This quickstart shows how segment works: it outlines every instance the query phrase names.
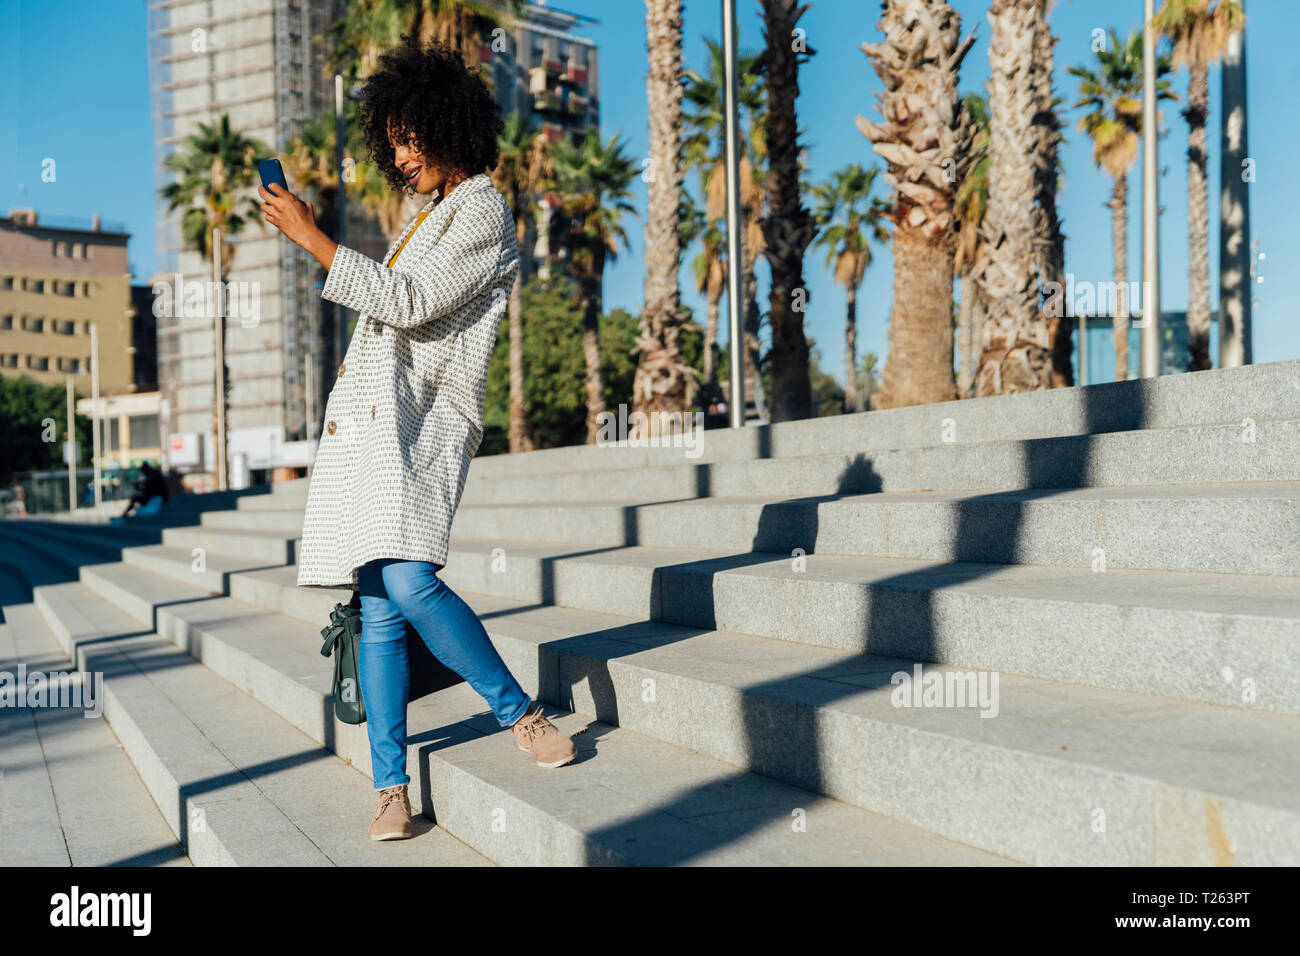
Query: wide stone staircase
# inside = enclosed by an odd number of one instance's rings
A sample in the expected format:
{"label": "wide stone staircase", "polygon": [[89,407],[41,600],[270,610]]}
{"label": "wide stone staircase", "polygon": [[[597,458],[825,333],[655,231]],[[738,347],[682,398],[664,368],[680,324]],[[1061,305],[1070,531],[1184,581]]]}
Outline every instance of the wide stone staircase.
{"label": "wide stone staircase", "polygon": [[[1300,864],[1300,362],[704,433],[692,447],[590,446],[475,459],[442,577],[474,607],[512,671],[579,746],[579,761],[555,771],[538,770],[464,683],[412,703],[409,722],[412,801],[424,813],[414,841],[372,845],[364,837],[374,802],[365,731],[333,720],[329,662],[319,657],[319,630],[344,591],[297,589],[295,561],[308,481],[179,500],[163,515],[134,519],[125,527],[29,519],[0,523],[0,567],[18,586],[2,591],[7,626],[105,676],[107,720],[182,850],[194,863],[1159,865]],[[979,687],[992,697],[962,700],[953,693]]]}

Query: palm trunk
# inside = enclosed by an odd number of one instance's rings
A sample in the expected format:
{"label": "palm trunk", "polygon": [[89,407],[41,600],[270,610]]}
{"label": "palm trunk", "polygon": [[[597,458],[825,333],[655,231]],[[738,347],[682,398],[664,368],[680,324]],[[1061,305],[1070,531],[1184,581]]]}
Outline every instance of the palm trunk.
{"label": "palm trunk", "polygon": [[650,153],[656,173],[647,186],[645,303],[640,323],[640,354],[634,378],[633,408],[644,413],[685,413],[696,389],[691,371],[681,359],[678,337],[682,320],[678,274],[681,252],[679,213],[682,191],[681,141],[682,135],[681,95],[682,0],[648,0],[646,7],[646,37],[649,66],[647,89],[650,131]]}
{"label": "palm trunk", "polygon": [[743,371],[745,379],[752,377],[752,381],[745,381],[747,399],[752,398],[759,417],[765,420],[768,416],[767,405],[760,372],[761,354],[759,332],[761,318],[757,300],[756,257],[747,252],[751,245],[747,243],[742,251],[745,271],[742,281],[742,294],[744,301],[744,356],[746,367]]}
{"label": "palm trunk", "polygon": [[[1034,92],[1036,100],[1034,127],[1037,141],[1035,166],[1036,238],[1041,259],[1039,269],[1040,283],[1064,283],[1064,240],[1056,200],[1058,180],[1058,148],[1061,125],[1056,107],[1053,86],[1055,38],[1051,33],[1047,20],[1047,4],[1035,29],[1034,54]],[[1052,387],[1066,387],[1073,385],[1073,372],[1071,330],[1073,324],[1069,315],[1049,317],[1047,322],[1052,359]]]}
{"label": "palm trunk", "polygon": [[1040,249],[1041,211],[1032,199],[1038,194],[1037,167],[1043,142],[1034,121],[1038,78],[1034,47],[1024,38],[1036,36],[1044,13],[1044,0],[994,0],[989,15],[993,29],[989,44],[990,159],[988,208],[982,225],[990,261],[982,279],[989,311],[976,390],[979,396],[1037,390],[1052,387],[1054,364],[1052,332],[1040,307],[1043,274],[1049,259]]}
{"label": "palm trunk", "polygon": [[1191,64],[1187,108],[1183,111],[1189,127],[1188,168],[1188,225],[1190,245],[1189,256],[1190,281],[1187,319],[1189,334],[1189,372],[1212,368],[1209,352],[1210,317],[1209,286],[1207,151],[1206,129],[1209,94],[1207,67],[1202,63],[1195,62]]}
{"label": "palm trunk", "polygon": [[527,429],[528,409],[525,394],[523,351],[524,325],[522,299],[522,289],[528,280],[532,267],[532,256],[527,243],[530,217],[523,211],[526,198],[516,195],[514,205],[517,210],[516,232],[519,260],[519,272],[508,301],[509,341],[509,377],[508,446],[511,453],[530,450],[534,447]]}
{"label": "palm trunk", "polygon": [[959,330],[959,351],[957,397],[963,399],[969,397],[972,380],[972,371],[974,291],[975,284],[968,270],[961,277],[961,292]]}
{"label": "palm trunk", "polygon": [[889,350],[878,408],[891,408],[948,401],[955,397],[952,371],[953,331],[951,298],[935,294],[935,290],[953,288],[953,251],[951,242],[932,242],[903,225],[895,230],[893,253],[895,263],[892,306],[888,342]]}
{"label": "palm trunk", "polygon": [[706,302],[706,326],[704,360],[704,377],[707,382],[714,383],[716,378],[716,348],[720,306],[720,294],[716,294],[710,289]]}
{"label": "palm trunk", "polygon": [[604,258],[603,247],[598,247],[594,254],[593,277],[581,279],[581,291],[583,315],[583,348],[586,367],[585,387],[587,399],[587,444],[595,443],[599,430],[601,413],[605,411],[599,336],[599,321]]}
{"label": "palm trunk", "polygon": [[509,412],[508,439],[510,452],[520,452],[529,450],[533,447],[527,431],[527,421],[528,413],[524,391],[523,335],[522,280],[517,279],[511,293],[508,305],[509,331]]}
{"label": "palm trunk", "polygon": [[1113,331],[1115,354],[1114,376],[1117,382],[1127,379],[1129,360],[1129,314],[1127,268],[1127,174],[1122,174],[1114,178],[1111,202],[1114,275],[1116,286],[1116,312],[1113,318]]}
{"label": "palm trunk", "polygon": [[987,304],[980,283],[972,277],[971,330],[971,345],[970,354],[965,360],[968,382],[966,397],[974,397],[976,380],[981,356],[980,351],[980,344],[984,339],[984,328],[987,318]]}
{"label": "palm trunk", "polygon": [[856,358],[856,287],[851,286],[846,291],[845,361],[846,375],[844,406],[846,412],[861,411],[860,398],[857,379]]}
{"label": "palm trunk", "polygon": [[812,216],[801,203],[798,130],[796,107],[800,53],[791,39],[803,10],[796,0],[761,0],[767,43],[764,55],[768,106],[767,127],[769,162],[767,185],[769,213],[762,222],[767,256],[771,269],[769,316],[772,339],[772,422],[804,419],[811,415],[811,392],[808,345],[803,326],[803,312],[794,308],[794,295],[806,292],[802,272],[804,254],[817,230]]}

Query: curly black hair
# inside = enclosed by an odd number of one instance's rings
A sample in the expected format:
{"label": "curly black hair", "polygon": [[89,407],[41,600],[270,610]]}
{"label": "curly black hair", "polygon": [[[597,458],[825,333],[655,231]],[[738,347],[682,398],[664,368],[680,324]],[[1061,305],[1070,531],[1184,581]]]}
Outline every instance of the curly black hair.
{"label": "curly black hair", "polygon": [[396,137],[418,150],[427,161],[469,176],[495,168],[499,153],[498,137],[504,127],[501,109],[478,72],[468,69],[462,57],[441,44],[421,45],[415,37],[405,35],[397,46],[381,56],[377,70],[364,81],[360,117],[368,151],[394,189],[410,195],[414,190],[396,167],[389,134],[391,125]]}

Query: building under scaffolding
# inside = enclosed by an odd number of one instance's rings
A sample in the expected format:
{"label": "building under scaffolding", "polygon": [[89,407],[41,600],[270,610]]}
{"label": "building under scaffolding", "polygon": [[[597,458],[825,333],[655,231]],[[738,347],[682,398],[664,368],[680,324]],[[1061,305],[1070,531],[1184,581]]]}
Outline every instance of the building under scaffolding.
{"label": "building under scaffolding", "polygon": [[[215,125],[228,115],[232,132],[263,142],[278,156],[309,122],[333,113],[333,82],[325,73],[323,34],[344,13],[348,0],[150,0],[148,27],[156,170],[160,187],[176,177],[164,164],[202,124]],[[319,298],[322,271],[313,258],[270,228],[248,222],[240,234],[226,237],[235,245],[226,280],[256,305],[239,315],[227,308],[225,350],[228,378],[227,431],[232,480],[238,481],[245,464],[251,481],[267,480],[275,468],[301,468],[311,461],[323,410],[339,359],[335,324],[341,312]],[[597,53],[594,43],[572,31],[593,20],[531,2],[514,26],[484,37],[483,58],[505,112],[522,111],[552,140],[598,124]],[[197,477],[215,474],[215,355],[212,311],[176,308],[158,316],[160,428],[169,466]],[[195,286],[212,280],[212,263],[182,238],[182,211],[159,199],[156,225],[159,271],[150,282],[171,285],[172,303],[183,305]],[[349,203],[347,243],[372,255],[382,254],[386,238],[357,203]],[[537,248],[539,268],[553,260],[544,217]]]}

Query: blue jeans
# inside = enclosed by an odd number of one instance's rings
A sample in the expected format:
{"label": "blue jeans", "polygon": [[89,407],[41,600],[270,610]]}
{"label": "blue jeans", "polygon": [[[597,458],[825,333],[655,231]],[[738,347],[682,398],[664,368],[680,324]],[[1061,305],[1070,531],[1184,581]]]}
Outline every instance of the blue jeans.
{"label": "blue jeans", "polygon": [[410,783],[406,768],[406,718],[409,690],[409,665],[406,640],[406,622],[410,622],[435,656],[485,698],[501,727],[510,726],[523,716],[531,702],[496,651],[480,621],[464,601],[437,577],[435,565],[427,562],[380,559],[364,564],[358,571],[362,624],[359,658],[360,684],[365,707],[375,789],[379,790]]}

